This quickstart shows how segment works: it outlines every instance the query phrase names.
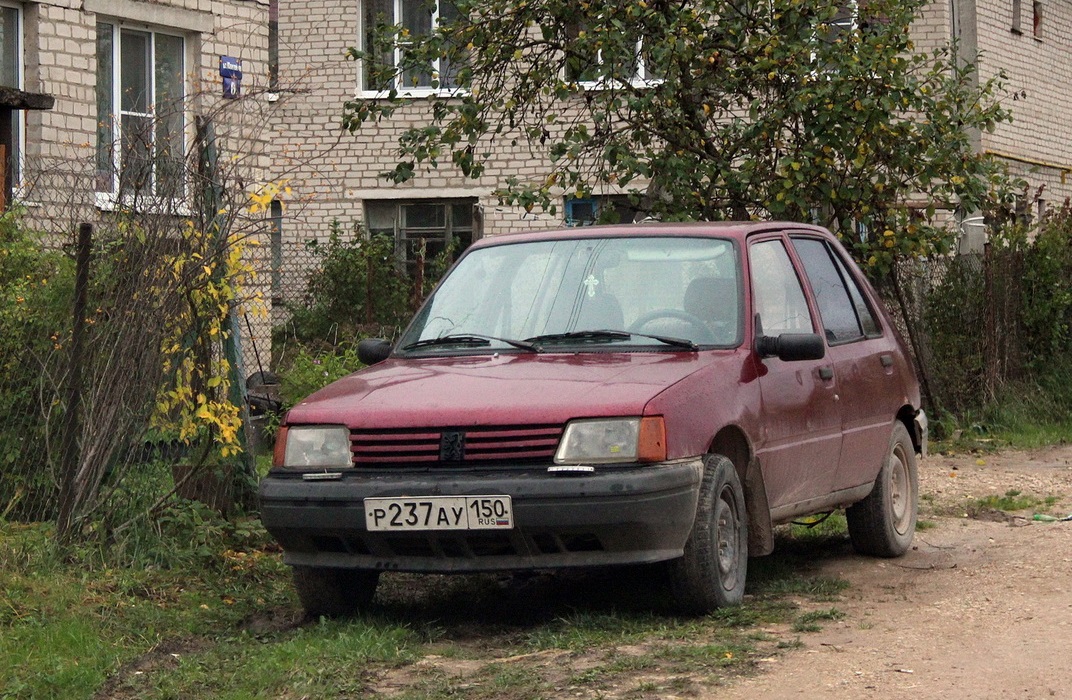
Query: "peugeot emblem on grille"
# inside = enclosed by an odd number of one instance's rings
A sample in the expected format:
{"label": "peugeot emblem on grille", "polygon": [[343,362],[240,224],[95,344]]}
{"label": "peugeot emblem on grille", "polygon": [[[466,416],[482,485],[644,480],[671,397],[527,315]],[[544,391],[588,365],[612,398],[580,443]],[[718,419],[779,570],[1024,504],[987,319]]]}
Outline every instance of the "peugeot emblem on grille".
{"label": "peugeot emblem on grille", "polygon": [[465,460],[465,433],[461,431],[445,431],[441,434],[440,449],[440,461],[445,462],[459,462]]}

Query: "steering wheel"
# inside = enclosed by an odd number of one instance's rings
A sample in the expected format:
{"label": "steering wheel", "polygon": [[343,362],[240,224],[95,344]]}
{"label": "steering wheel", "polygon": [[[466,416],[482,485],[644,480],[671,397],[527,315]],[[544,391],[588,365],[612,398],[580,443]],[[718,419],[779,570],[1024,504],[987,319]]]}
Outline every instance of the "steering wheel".
{"label": "steering wheel", "polygon": [[628,330],[633,332],[640,333],[644,332],[643,328],[653,321],[660,319],[674,319],[689,324],[694,332],[688,336],[688,339],[701,343],[709,343],[714,341],[713,333],[706,323],[698,317],[685,311],[671,308],[661,308],[649,311],[641,315],[629,326]]}

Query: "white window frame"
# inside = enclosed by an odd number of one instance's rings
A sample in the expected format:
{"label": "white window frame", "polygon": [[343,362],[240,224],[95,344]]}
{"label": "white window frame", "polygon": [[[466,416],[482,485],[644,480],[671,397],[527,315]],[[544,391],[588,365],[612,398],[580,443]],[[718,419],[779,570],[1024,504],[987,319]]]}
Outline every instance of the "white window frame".
{"label": "white window frame", "polygon": [[[860,8],[858,0],[843,0],[839,3],[849,10],[848,20],[827,22],[820,25],[816,28],[815,35],[815,41],[823,41],[827,40],[821,35],[834,27],[842,27],[841,35],[850,35],[859,29]],[[818,55],[814,50],[811,55],[811,62],[815,66],[814,70],[818,73],[825,73],[829,70],[817,65]]]}
{"label": "white window frame", "polygon": [[[574,80],[563,70],[562,78],[565,83],[578,85],[585,90],[606,90],[625,85],[639,88],[661,84],[662,78],[649,76],[643,52],[643,39],[638,39],[635,44],[636,72],[626,81],[610,80],[604,77],[598,80]],[[595,64],[599,67],[603,65],[602,51],[598,51]]]}
{"label": "white window frame", "polygon": [[[452,86],[446,87],[399,85],[403,76],[397,76],[394,87],[398,95],[405,97],[448,96],[461,96],[469,92],[461,88]],[[390,90],[377,90],[369,88],[367,84],[365,61],[359,61],[357,76],[357,96],[367,98],[382,98],[389,96]],[[366,5],[372,0],[360,0],[359,8],[357,45],[367,52],[371,47],[365,45],[366,36],[371,28],[366,26]],[[400,25],[405,0],[390,0],[393,12],[392,25]],[[431,17],[431,32],[435,31],[439,25],[440,7],[443,0],[435,0],[435,8]],[[433,62],[431,73],[433,80],[440,81],[440,58]],[[396,45],[393,49],[392,64],[397,67],[401,60],[402,48]]]}
{"label": "white window frame", "polygon": [[[18,199],[21,193],[23,172],[25,163],[26,129],[26,110],[14,110],[12,114],[12,126],[17,132],[13,140],[13,144],[17,152],[13,161],[12,181],[9,185],[14,199]],[[14,53],[15,67],[15,86],[9,86],[20,90],[24,90],[25,72],[25,25],[24,20],[25,14],[22,4],[0,0],[0,7],[15,10],[16,14],[15,49]],[[9,161],[12,154],[8,154]]]}
{"label": "white window frame", "polygon": [[[96,204],[99,209],[110,211],[122,206],[135,206],[141,209],[182,214],[188,211],[189,183],[184,174],[180,194],[174,197],[158,196],[156,192],[157,178],[155,152],[152,159],[152,192],[133,195],[120,191],[123,153],[122,142],[122,119],[124,115],[155,119],[156,81],[156,36],[163,35],[182,40],[182,101],[181,153],[184,160],[191,140],[192,116],[189,106],[191,91],[189,68],[191,64],[191,34],[178,28],[158,26],[98,15],[95,24],[94,37],[102,25],[110,25],[112,34],[112,64],[111,125],[112,129],[111,152],[111,171],[112,181],[110,191],[96,191]],[[149,75],[151,98],[148,113],[125,112],[122,108],[121,36],[124,30],[150,35],[149,50]],[[155,127],[152,131],[153,145],[155,149],[156,132]]]}

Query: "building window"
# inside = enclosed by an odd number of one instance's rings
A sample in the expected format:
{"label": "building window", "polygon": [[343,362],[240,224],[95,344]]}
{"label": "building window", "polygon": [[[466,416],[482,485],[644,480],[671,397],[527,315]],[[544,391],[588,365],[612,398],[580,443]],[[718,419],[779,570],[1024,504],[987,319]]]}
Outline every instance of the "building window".
{"label": "building window", "polygon": [[[22,57],[22,25],[20,8],[0,3],[0,85],[21,90],[23,86]],[[16,111],[11,116],[10,151],[6,154],[7,170],[5,176],[13,187],[20,182],[23,127],[23,111]]]}
{"label": "building window", "polygon": [[1043,23],[1044,19],[1043,4],[1042,2],[1033,2],[1033,38],[1041,40],[1043,36]]}
{"label": "building window", "polygon": [[632,83],[643,83],[657,80],[661,77],[646,58],[642,41],[627,45],[624,56],[612,56],[598,47],[602,45],[600,41],[588,33],[586,25],[579,23],[568,26],[567,33],[565,68],[565,77],[567,81],[599,85],[607,81],[614,81]]}
{"label": "building window", "polygon": [[274,91],[278,90],[279,86],[279,45],[278,0],[269,0],[268,51],[269,90]]}
{"label": "building window", "polygon": [[638,210],[632,203],[630,197],[625,195],[609,195],[584,198],[567,197],[564,202],[565,225],[573,227],[600,224],[614,224],[631,223],[635,220]]}
{"label": "building window", "polygon": [[1012,0],[1012,16],[1011,31],[1016,34],[1022,34],[1021,16],[1022,12],[1022,4],[1021,0]]}
{"label": "building window", "polygon": [[114,195],[163,199],[181,198],[184,193],[184,165],[186,116],[184,110],[185,42],[182,36],[156,31],[127,28],[117,23],[101,22],[97,24],[97,191]]}
{"label": "building window", "polygon": [[827,72],[838,66],[838,56],[849,47],[853,39],[853,33],[861,29],[861,20],[857,0],[847,0],[839,3],[832,16],[818,25],[815,36],[817,41],[817,47],[812,56],[812,61],[822,72]]}
{"label": "building window", "polygon": [[[363,0],[363,48],[374,55],[372,65],[366,65],[363,76],[363,86],[365,90],[379,91],[391,89],[413,91],[440,89],[449,90],[457,87],[457,65],[449,63],[446,59],[437,59],[420,70],[408,70],[396,75],[387,85],[377,85],[369,70],[377,64],[382,67],[399,66],[407,45],[414,45],[433,32],[438,25],[458,20],[459,14],[452,0]],[[384,27],[398,25],[404,32],[392,46],[382,40],[380,33]]]}
{"label": "building window", "polygon": [[409,272],[415,272],[419,257],[428,260],[450,249],[452,257],[456,257],[471,244],[477,235],[474,225],[474,215],[475,199],[457,200],[383,201],[365,201],[366,227],[371,235],[388,235],[394,238],[399,258],[405,263]]}

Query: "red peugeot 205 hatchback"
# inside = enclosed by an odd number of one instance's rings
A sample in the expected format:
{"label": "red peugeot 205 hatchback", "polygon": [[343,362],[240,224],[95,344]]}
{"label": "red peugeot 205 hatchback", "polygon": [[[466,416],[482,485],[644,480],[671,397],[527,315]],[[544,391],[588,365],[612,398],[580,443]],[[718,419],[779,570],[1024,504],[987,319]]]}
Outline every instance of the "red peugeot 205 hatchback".
{"label": "red peugeot 205 hatchback", "polygon": [[851,543],[862,553],[889,557],[903,554],[912,541],[917,511],[917,457],[926,454],[927,430],[918,384],[900,338],[871,287],[835,238],[826,230],[800,223],[637,224],[506,235],[478,241],[459,259],[395,344],[364,340],[359,350],[368,367],[311,395],[288,412],[277,438],[274,466],[260,486],[263,523],[282,545],[302,603],[309,614],[347,614],[371,603],[381,572],[475,572],[663,562],[674,599],[683,611],[702,612],[742,600],[748,559],[773,550],[772,526],[803,515],[846,508]]}

